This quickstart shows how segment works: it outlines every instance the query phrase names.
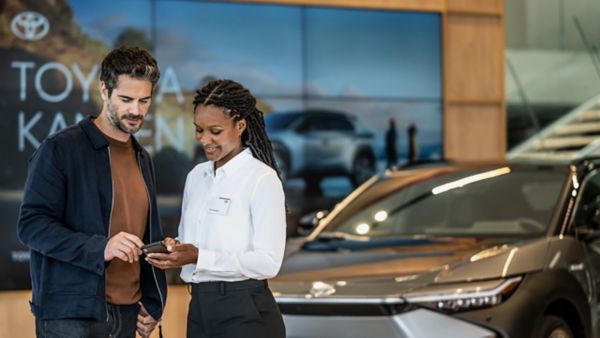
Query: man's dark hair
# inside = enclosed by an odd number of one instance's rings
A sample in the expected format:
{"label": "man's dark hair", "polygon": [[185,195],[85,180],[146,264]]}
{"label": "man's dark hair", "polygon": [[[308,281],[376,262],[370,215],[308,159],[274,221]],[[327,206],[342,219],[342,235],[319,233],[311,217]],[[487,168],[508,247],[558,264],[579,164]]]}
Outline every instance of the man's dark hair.
{"label": "man's dark hair", "polygon": [[263,114],[256,106],[256,98],[245,88],[240,84],[232,80],[213,80],[197,91],[193,102],[195,111],[198,105],[213,105],[219,107],[224,108],[226,113],[236,121],[245,119],[247,125],[241,137],[243,145],[247,146],[251,149],[253,156],[272,168],[279,174],[274,157],[271,143],[266,133],[265,125]]}
{"label": "man's dark hair", "polygon": [[156,61],[152,55],[144,49],[138,47],[125,46],[114,49],[106,55],[102,62],[100,80],[104,83],[110,97],[113,90],[117,85],[118,75],[127,75],[135,79],[142,80],[147,80],[151,82],[153,91],[160,77],[160,72]]}

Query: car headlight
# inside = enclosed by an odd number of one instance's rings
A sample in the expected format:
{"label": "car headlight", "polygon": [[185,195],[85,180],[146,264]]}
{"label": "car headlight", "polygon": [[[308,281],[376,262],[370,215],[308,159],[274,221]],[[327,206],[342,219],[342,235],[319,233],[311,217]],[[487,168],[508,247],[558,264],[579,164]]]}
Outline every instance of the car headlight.
{"label": "car headlight", "polygon": [[522,280],[521,276],[508,279],[441,285],[428,288],[424,290],[413,292],[404,296],[406,300],[412,303],[419,303],[427,307],[433,308],[443,312],[451,312],[468,311],[498,305],[510,297]]}
{"label": "car headlight", "polygon": [[502,300],[502,295],[494,295],[492,296],[485,296],[464,298],[441,300],[437,302],[437,309],[442,311],[449,312],[464,310],[468,310],[478,308],[492,306],[499,304]]}

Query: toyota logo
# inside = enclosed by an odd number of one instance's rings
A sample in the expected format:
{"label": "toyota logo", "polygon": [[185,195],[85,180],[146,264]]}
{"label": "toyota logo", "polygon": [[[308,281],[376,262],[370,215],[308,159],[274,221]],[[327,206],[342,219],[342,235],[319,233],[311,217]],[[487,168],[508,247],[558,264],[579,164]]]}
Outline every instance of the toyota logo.
{"label": "toyota logo", "polygon": [[15,16],[11,22],[11,29],[14,35],[23,40],[34,41],[41,39],[48,33],[50,26],[48,19],[39,13],[31,11],[25,11]]}

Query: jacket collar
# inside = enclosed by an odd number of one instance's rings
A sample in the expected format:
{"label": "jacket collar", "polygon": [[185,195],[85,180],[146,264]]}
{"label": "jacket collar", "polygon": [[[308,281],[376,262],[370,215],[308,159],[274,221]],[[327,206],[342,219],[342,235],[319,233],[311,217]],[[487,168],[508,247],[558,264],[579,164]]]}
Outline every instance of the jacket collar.
{"label": "jacket collar", "polygon": [[[89,115],[79,122],[79,125],[90,140],[94,148],[97,149],[103,148],[109,145],[108,141],[100,131],[93,123],[93,119],[96,119],[91,115]],[[133,135],[131,135],[132,139],[132,143],[134,148],[139,153],[142,149],[142,147]]]}

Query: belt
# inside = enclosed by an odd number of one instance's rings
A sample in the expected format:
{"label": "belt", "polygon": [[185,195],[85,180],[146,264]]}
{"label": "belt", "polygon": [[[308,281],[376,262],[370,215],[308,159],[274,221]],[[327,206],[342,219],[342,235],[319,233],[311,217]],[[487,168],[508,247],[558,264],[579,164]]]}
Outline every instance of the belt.
{"label": "belt", "polygon": [[192,285],[192,292],[219,292],[220,294],[224,294],[228,291],[242,290],[263,287],[268,287],[268,283],[267,280],[260,280],[248,279],[250,280],[236,281],[231,282],[223,281],[214,281],[194,283]]}

